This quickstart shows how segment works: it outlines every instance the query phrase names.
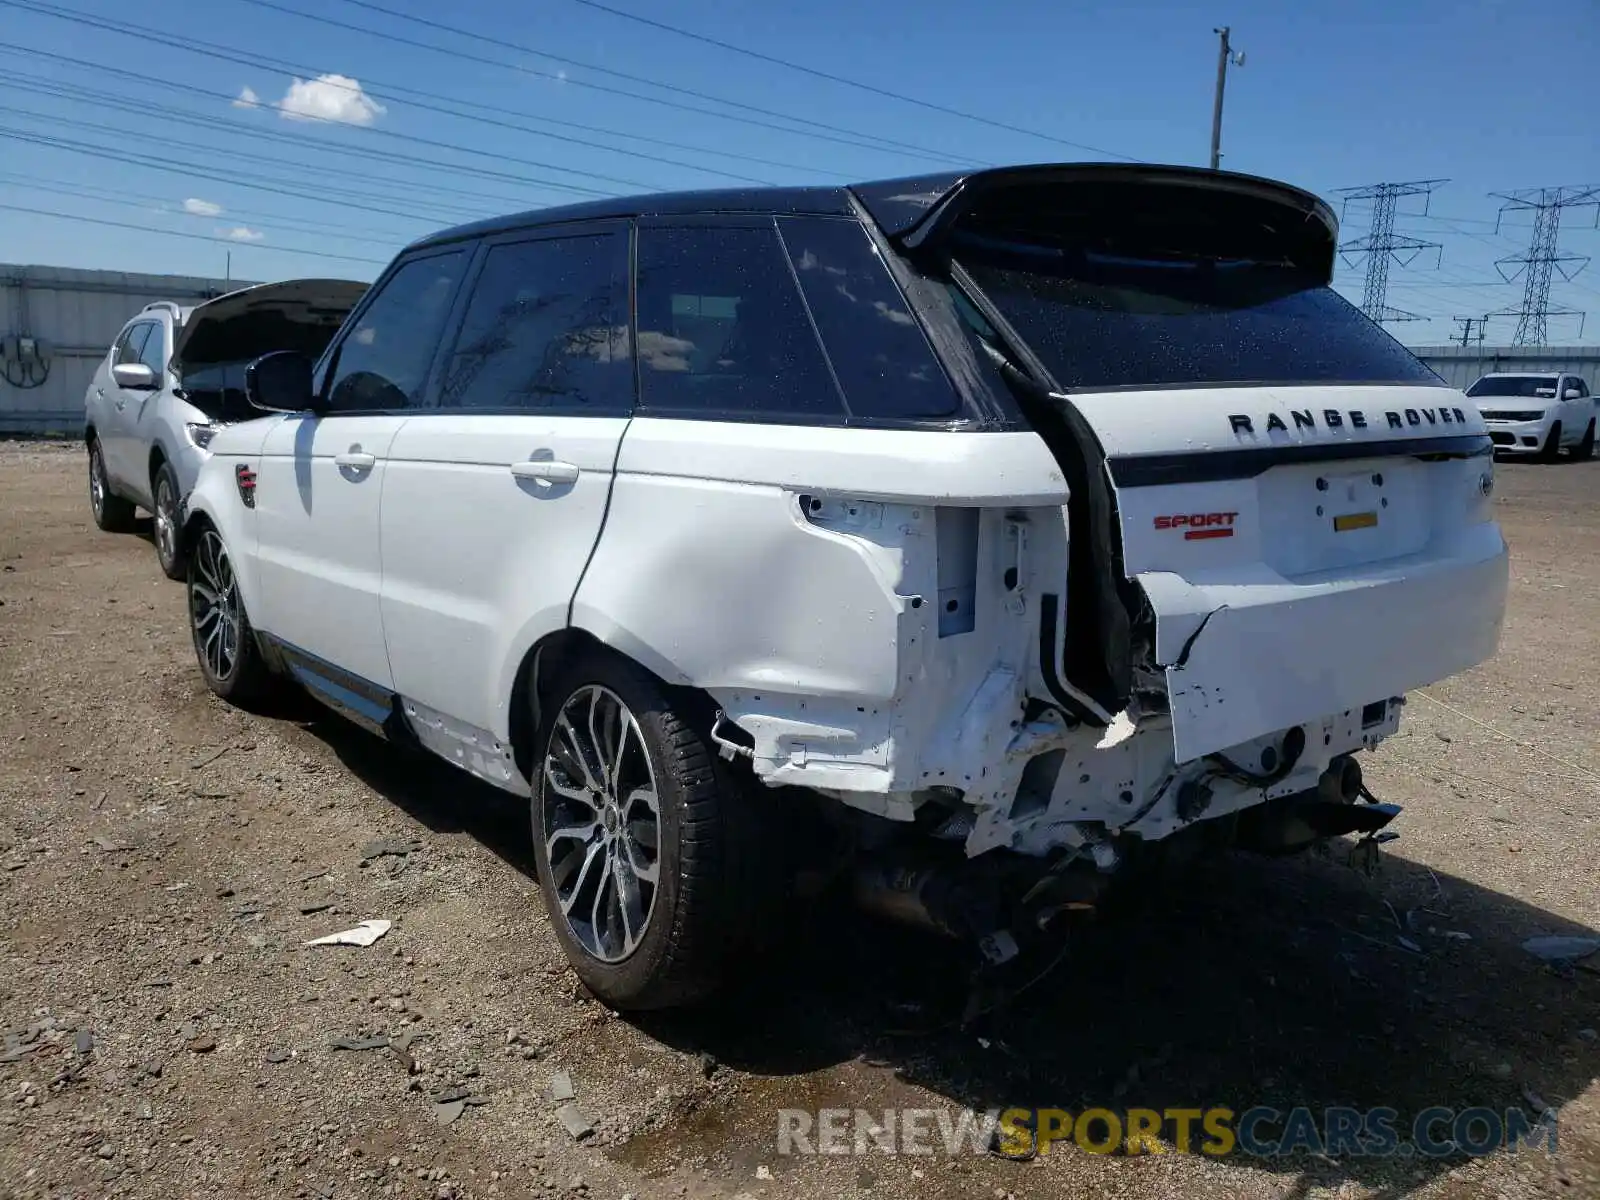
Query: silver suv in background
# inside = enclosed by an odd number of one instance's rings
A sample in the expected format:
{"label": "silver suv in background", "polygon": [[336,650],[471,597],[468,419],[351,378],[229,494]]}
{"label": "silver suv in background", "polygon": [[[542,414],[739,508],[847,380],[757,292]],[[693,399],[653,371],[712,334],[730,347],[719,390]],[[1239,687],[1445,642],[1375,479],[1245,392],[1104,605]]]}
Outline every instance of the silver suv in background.
{"label": "silver suv in background", "polygon": [[264,353],[283,349],[318,355],[368,286],[354,281],[312,279],[261,285],[236,291],[191,308],[164,301],[147,305],[123,328],[96,371],[85,396],[85,438],[89,459],[90,500],[96,525],[104,531],[130,532],[138,507],[153,514],[157,557],[168,578],[183,579],[185,569],[176,534],[181,500],[193,486],[217,427],[258,415],[243,399],[244,366]]}

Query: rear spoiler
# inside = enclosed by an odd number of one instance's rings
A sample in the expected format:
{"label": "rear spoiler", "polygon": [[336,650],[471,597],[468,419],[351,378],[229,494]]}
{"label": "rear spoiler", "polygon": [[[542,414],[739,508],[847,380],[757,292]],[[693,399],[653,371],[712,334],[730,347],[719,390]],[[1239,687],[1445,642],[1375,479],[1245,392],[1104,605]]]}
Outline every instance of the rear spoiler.
{"label": "rear spoiler", "polygon": [[1064,164],[999,168],[968,173],[915,177],[857,186],[851,190],[891,241],[909,251],[936,246],[978,203],[1012,192],[1061,190],[1064,196],[1099,191],[1125,193],[1148,190],[1152,200],[1169,201],[1175,191],[1227,204],[1230,197],[1238,200],[1240,208],[1275,214],[1277,231],[1295,242],[1296,261],[1331,282],[1338,240],[1338,221],[1332,209],[1312,193],[1275,181],[1253,176],[1191,167],[1135,164]]}

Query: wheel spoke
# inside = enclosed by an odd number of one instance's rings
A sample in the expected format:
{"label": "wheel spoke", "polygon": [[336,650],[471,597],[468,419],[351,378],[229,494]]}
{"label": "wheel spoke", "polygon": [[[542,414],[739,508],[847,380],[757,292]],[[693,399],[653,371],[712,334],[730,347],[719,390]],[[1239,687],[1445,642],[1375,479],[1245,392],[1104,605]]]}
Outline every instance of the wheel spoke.
{"label": "wheel spoke", "polygon": [[[580,735],[572,723],[567,713],[563,712],[558,719],[556,732],[563,744],[559,747],[564,766],[576,767],[586,786],[596,792],[601,791],[601,784],[583,747]],[[552,751],[557,752],[557,738],[552,738]]]}
{"label": "wheel spoke", "polygon": [[613,855],[611,862],[611,872],[614,880],[618,911],[626,950],[631,951],[642,935],[648,911],[641,895],[640,880],[624,854]]}
{"label": "wheel spoke", "polygon": [[591,692],[587,723],[588,732],[595,762],[597,766],[599,785],[608,793],[612,792],[612,783],[611,766],[607,763],[604,749],[605,743],[599,728],[604,722],[599,710],[603,692],[596,687]]}
{"label": "wheel spoke", "polygon": [[[570,918],[573,907],[585,890],[585,884],[595,872],[594,868],[598,863],[603,873],[606,857],[603,846],[596,842],[584,851],[581,863],[575,871],[569,870],[568,876],[572,885],[570,889],[563,889],[562,881],[557,881],[558,897],[563,913]],[[563,862],[569,864],[574,856],[568,856]]]}
{"label": "wheel spoke", "polygon": [[597,820],[573,822],[559,826],[549,833],[546,840],[547,851],[552,864],[558,856],[557,847],[560,842],[574,842],[581,845],[590,842],[601,827]]}

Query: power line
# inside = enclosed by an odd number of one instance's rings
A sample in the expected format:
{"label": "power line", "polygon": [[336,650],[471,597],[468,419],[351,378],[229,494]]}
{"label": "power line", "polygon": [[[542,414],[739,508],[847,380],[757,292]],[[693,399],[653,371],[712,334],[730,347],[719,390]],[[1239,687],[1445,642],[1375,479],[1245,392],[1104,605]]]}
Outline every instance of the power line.
{"label": "power line", "polygon": [[[527,199],[486,194],[478,190],[456,189],[443,184],[415,182],[386,177],[361,175],[351,172],[340,165],[339,178],[373,183],[381,187],[398,187],[459,195],[477,202],[473,207],[435,202],[435,206],[480,216],[487,214],[482,202],[489,200],[511,205],[526,206]],[[147,131],[58,116],[0,104],[0,111],[58,125],[127,137],[159,140],[159,135]],[[193,149],[261,164],[286,167],[303,171],[322,171],[328,169],[321,164],[264,156],[254,151],[194,144]],[[357,153],[354,148],[315,142],[294,142],[309,150],[326,153],[343,154]],[[374,158],[380,162],[395,162],[390,155],[362,151],[361,156]],[[229,133],[260,136],[264,131],[244,130],[225,125]],[[194,124],[206,124],[205,119],[196,115]],[[395,164],[403,167],[412,165],[403,160]],[[151,113],[164,120],[173,118]],[[85,103],[80,97],[65,96]],[[0,87],[9,86],[0,80]]]}
{"label": "power line", "polygon": [[1406,267],[1427,249],[1443,250],[1439,243],[1424,241],[1395,233],[1396,202],[1401,197],[1417,195],[1427,196],[1446,180],[1428,180],[1403,183],[1382,183],[1364,187],[1340,189],[1347,202],[1368,199],[1373,201],[1373,213],[1367,236],[1342,244],[1338,249],[1347,262],[1353,262],[1351,255],[1366,258],[1366,276],[1361,309],[1370,319],[1379,323],[1423,319],[1414,314],[1386,306],[1389,267],[1392,261]]}
{"label": "power line", "polygon": [[[677,167],[719,177],[748,183],[769,184],[768,180],[718,169],[667,157],[597,143],[592,140],[552,133],[512,122],[460,112],[439,106],[393,96],[375,87],[361,89],[368,97],[404,104],[463,120],[516,131],[529,136],[546,138],[591,149],[602,149],[625,156]],[[0,53],[16,54],[31,59],[45,58],[77,69],[88,69],[100,74],[116,75],[144,85],[232,102],[237,98],[233,95],[170,80],[150,78],[147,74],[116,67],[106,63],[60,55],[40,50],[0,46]],[[322,124],[343,125],[347,123],[307,114],[305,119]],[[176,47],[191,53],[202,54],[207,52],[187,47]],[[577,128],[608,132],[595,127],[578,125]],[[479,153],[468,148],[461,148],[468,153]],[[675,147],[679,144],[667,142],[662,144]],[[126,36],[146,36],[130,33]],[[515,161],[524,161],[518,156]]]}
{"label": "power line", "polygon": [[[1130,162],[1141,161],[1134,157],[993,119],[904,94],[740,46],[706,35],[590,0],[573,0],[578,4],[630,21],[750,58],[915,106],[999,129]],[[387,11],[365,0],[345,0],[345,2],[380,11]]]}
{"label": "power line", "polygon": [[[235,247],[255,244],[234,239],[165,229],[125,222],[0,203],[0,211],[4,211],[122,229],[148,234],[207,242]],[[256,247],[279,253],[299,255],[382,266],[387,265],[388,259],[376,259],[277,245]]]}
{"label": "power line", "polygon": [[[271,193],[305,201],[337,205],[342,208],[433,223],[436,228],[446,222],[435,216],[420,215],[365,202],[362,194],[341,189],[319,188],[318,193],[308,193],[277,181],[252,180],[236,176],[227,181],[230,186]],[[32,144],[92,158],[101,164],[126,159],[126,148],[84,142],[36,132],[0,126],[0,139]],[[160,162],[147,161],[137,164],[140,169],[163,172],[188,178],[217,182],[216,163],[195,163],[167,158]]]}
{"label": "power line", "polygon": [[[381,161],[401,162],[437,170],[442,164],[433,160],[344,143],[315,141],[294,133],[243,126],[230,120],[144,101],[135,103],[113,94],[23,73],[14,73],[0,79],[0,86],[15,87],[84,103],[105,104],[140,116],[150,113],[176,115],[189,123],[221,128],[231,133],[310,148],[330,150]],[[617,194],[592,187],[463,164],[448,164],[448,170],[585,196],[608,197]],[[482,151],[386,130],[369,129],[365,132],[439,148],[511,162],[524,161],[514,156],[488,151]],[[647,191],[658,190],[651,184],[536,162],[533,165],[641,188]],[[16,83],[17,79],[39,81],[31,83]],[[344,123],[323,121],[336,126]]]}
{"label": "power line", "polygon": [[767,128],[795,136],[803,136],[878,152],[888,151],[943,164],[951,164],[953,156],[913,144],[868,134],[740,102],[555,55],[496,37],[385,9],[377,9],[393,17],[516,52],[563,63],[600,74],[619,77],[672,92],[810,127],[800,129],[677,102],[545,71],[399,35],[367,25],[355,24],[281,5],[269,0],[243,0],[243,2],[333,27],[464,60],[549,79],[568,84],[703,115]]}
{"label": "power line", "polygon": [[[368,78],[367,95],[456,118],[568,142],[575,140],[523,125],[458,111],[462,108],[625,139],[631,141],[790,170],[805,170],[794,164],[728,150],[685,143],[455,98],[441,94]],[[331,73],[305,64],[240,52],[234,48],[187,37],[154,32],[129,24],[27,0],[0,0],[0,4],[86,27],[100,29],[220,61],[314,79]],[[650,157],[639,152],[582,140],[580,144],[636,157]],[[843,172],[820,171],[815,172],[849,179]],[[697,170],[725,174],[691,164],[681,164]],[[439,107],[439,103],[454,105],[460,108]]]}
{"label": "power line", "polygon": [[[222,208],[215,215],[178,208],[162,208],[165,213],[201,220],[223,221],[242,219],[263,230],[310,234],[314,236],[336,236],[343,241],[360,242],[396,249],[412,239],[399,235],[386,238],[372,237],[351,227],[331,226],[318,222],[283,223],[276,215],[246,209]],[[2,173],[0,182],[11,187],[95,201],[149,212],[149,204],[173,205],[172,197],[99,188],[19,174]]]}
{"label": "power line", "polygon": [[[1584,314],[1575,309],[1550,307],[1550,290],[1553,273],[1569,282],[1589,262],[1588,256],[1560,253],[1558,243],[1561,219],[1564,209],[1594,205],[1600,225],[1600,188],[1555,187],[1492,194],[1504,201],[1500,213],[1525,210],[1534,212],[1534,221],[1529,247],[1523,254],[1503,258],[1495,264],[1507,282],[1525,279],[1521,309],[1507,309],[1493,315],[1518,316],[1518,323],[1513,338],[1513,345],[1543,345],[1547,338],[1547,324],[1549,316],[1580,316],[1579,337]],[[1508,273],[1505,265],[1515,263],[1518,269]]]}

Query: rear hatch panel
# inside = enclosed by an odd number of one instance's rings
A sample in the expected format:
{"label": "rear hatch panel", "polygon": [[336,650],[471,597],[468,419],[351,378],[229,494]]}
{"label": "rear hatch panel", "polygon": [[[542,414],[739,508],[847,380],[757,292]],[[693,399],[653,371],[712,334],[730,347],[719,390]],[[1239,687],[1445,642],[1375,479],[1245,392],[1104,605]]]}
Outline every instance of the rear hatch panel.
{"label": "rear hatch panel", "polygon": [[[1083,522],[1081,497],[1072,535],[1110,545],[1094,569],[1137,586],[1129,610],[1137,661],[1120,683],[1135,715],[1150,711],[1140,679],[1165,678],[1177,761],[1182,763],[1316,720],[1360,711],[1484,661],[1497,646],[1505,603],[1507,556],[1489,502],[1493,469],[1486,429],[1475,407],[1329,288],[1338,227],[1328,208],[1310,194],[1254,178],[1171,168],[1092,168],[1006,170],[967,177],[932,199],[912,186],[863,199],[914,263],[958,292],[970,327],[1048,399],[1025,409],[1059,457],[1075,452],[1111,491],[1110,514]],[[1119,620],[1068,609],[1066,636],[1115,641]],[[1037,425],[1052,409],[1070,436]]]}

